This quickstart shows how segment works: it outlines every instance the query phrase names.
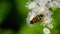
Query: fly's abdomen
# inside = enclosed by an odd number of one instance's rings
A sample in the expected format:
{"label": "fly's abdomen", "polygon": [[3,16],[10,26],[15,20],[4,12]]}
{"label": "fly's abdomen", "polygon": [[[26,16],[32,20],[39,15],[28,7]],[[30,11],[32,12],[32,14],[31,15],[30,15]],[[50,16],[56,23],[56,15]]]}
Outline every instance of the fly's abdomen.
{"label": "fly's abdomen", "polygon": [[38,15],[31,20],[30,23],[31,24],[33,24],[37,22],[42,20],[43,14],[40,14]]}

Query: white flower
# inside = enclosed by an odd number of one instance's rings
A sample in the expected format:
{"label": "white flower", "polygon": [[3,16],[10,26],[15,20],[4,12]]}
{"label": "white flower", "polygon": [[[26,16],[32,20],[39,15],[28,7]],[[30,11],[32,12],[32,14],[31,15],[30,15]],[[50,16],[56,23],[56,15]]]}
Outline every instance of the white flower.
{"label": "white flower", "polygon": [[35,8],[32,12],[29,12],[27,19],[28,24],[31,26],[34,24],[31,25],[30,22],[36,15],[43,14],[44,15],[44,19],[43,17],[42,21],[45,25],[46,24],[50,24],[51,20],[52,22],[51,14],[52,16],[52,12],[48,11],[48,8],[46,7],[39,7]]}
{"label": "white flower", "polygon": [[48,28],[44,28],[43,30],[44,34],[50,34],[50,30]]}
{"label": "white flower", "polygon": [[46,3],[51,2],[51,0],[35,0],[37,4],[38,3],[40,5],[45,6]]}
{"label": "white flower", "polygon": [[25,7],[29,7],[27,8],[32,9],[36,7],[36,2],[31,2],[29,3],[30,2],[26,3],[29,4]]}
{"label": "white flower", "polygon": [[52,28],[54,27],[51,27],[52,26],[54,25],[50,25],[52,22],[53,18],[51,17],[53,14],[51,10],[49,10],[50,7],[55,6],[59,8],[60,8],[60,3],[54,0],[53,1],[51,0],[34,0],[33,2],[27,3],[27,6],[26,7],[30,9],[32,12],[29,12],[27,19],[28,24],[31,26],[35,25],[34,24],[30,24],[30,21],[36,16],[40,14],[43,14],[44,16],[42,19],[42,23],[46,25],[48,25],[49,29],[50,27]]}
{"label": "white flower", "polygon": [[56,1],[52,1],[52,2],[48,4],[51,8],[51,6],[55,6],[59,8],[60,8],[60,3]]}

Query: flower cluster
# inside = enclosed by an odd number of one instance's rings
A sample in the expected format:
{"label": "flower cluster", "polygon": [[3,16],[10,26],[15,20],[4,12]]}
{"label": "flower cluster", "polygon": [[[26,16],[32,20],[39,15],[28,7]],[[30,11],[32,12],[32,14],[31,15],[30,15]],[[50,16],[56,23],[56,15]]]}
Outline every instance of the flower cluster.
{"label": "flower cluster", "polygon": [[[44,16],[42,19],[42,23],[41,24],[45,26],[47,25],[49,27],[47,28],[44,28],[43,30],[45,33],[46,34],[46,31],[44,30],[48,30],[49,31],[49,29],[48,28],[49,28],[53,28],[53,26],[52,22],[53,18],[52,19],[53,12],[50,10],[48,9],[53,6],[60,8],[60,3],[55,0],[34,0],[32,3],[31,1],[27,2],[27,3],[26,7],[30,10],[32,11],[30,12],[29,13],[27,19],[28,24],[32,27],[34,24],[30,24],[30,21],[36,16],[40,14],[43,14]],[[49,34],[50,34],[50,32],[49,33]],[[47,33],[47,34],[48,34],[48,33]]]}

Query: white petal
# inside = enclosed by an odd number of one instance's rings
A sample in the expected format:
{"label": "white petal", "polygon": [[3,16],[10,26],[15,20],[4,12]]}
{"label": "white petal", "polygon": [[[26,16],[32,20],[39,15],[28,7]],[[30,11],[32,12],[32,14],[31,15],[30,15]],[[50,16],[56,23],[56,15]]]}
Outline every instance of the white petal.
{"label": "white petal", "polygon": [[32,3],[28,3],[28,8],[31,9],[35,8],[36,6],[36,2],[30,2]]}

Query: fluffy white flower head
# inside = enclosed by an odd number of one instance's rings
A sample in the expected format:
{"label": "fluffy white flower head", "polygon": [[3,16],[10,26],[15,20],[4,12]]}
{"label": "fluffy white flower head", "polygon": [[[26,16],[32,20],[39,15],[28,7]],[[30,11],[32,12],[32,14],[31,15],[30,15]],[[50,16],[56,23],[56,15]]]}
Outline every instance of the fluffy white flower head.
{"label": "fluffy white flower head", "polygon": [[50,34],[50,30],[48,28],[44,28],[43,30],[44,34]]}
{"label": "fluffy white flower head", "polygon": [[30,21],[36,16],[40,14],[43,14],[44,16],[42,19],[42,23],[48,25],[48,28],[49,27],[54,25],[50,25],[50,26],[47,24],[51,24],[52,20],[53,20],[52,16],[53,14],[51,10],[48,9],[52,6],[55,6],[60,8],[60,3],[54,0],[34,0],[33,2],[27,3],[27,6],[26,7],[30,9],[32,12],[29,12],[27,19],[27,21],[30,26],[34,24],[30,24]]}

